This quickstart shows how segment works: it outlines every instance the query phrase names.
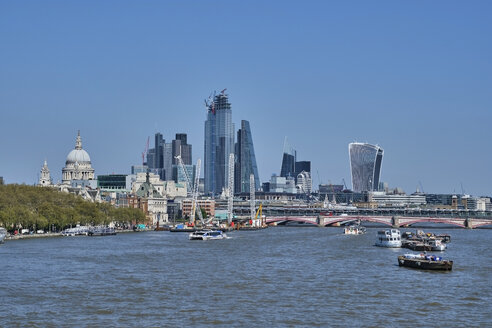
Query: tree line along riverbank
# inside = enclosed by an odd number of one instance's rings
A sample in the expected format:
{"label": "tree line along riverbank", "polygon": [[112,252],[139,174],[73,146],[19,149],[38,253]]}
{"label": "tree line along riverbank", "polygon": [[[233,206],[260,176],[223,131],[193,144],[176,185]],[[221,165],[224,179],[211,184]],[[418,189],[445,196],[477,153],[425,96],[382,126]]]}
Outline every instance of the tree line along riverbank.
{"label": "tree line along riverbank", "polygon": [[60,231],[67,227],[77,225],[105,225],[111,222],[123,225],[131,223],[137,223],[145,221],[145,215],[141,210],[132,208],[117,208],[107,203],[92,203],[72,194],[64,193],[52,188],[22,185],[11,184],[7,185],[0,185],[0,225],[12,232],[21,228],[33,230],[51,230]]}

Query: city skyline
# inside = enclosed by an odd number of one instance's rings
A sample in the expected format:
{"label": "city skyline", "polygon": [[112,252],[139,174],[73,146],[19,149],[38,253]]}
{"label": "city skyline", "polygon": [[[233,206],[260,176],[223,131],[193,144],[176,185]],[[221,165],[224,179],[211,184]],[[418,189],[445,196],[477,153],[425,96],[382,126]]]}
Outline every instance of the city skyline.
{"label": "city skyline", "polygon": [[[54,182],[59,181],[66,155],[73,147],[73,136],[80,129],[96,175],[129,172],[130,166],[140,164],[147,137],[160,131],[169,138],[179,132],[187,133],[189,143],[194,145],[195,161],[203,152],[203,99],[211,90],[227,88],[233,104],[236,127],[242,119],[250,121],[261,182],[268,181],[272,173],[280,174],[283,138],[288,135],[300,158],[311,161],[314,188],[320,182],[338,184],[351,179],[346,145],[355,141],[381,145],[386,154],[380,180],[411,193],[422,183],[425,192],[448,193],[466,193],[478,196],[491,194],[490,149],[492,105],[488,90],[492,89],[492,46],[489,37],[492,25],[486,14],[492,9],[488,2],[475,2],[473,6],[452,1],[418,4],[385,2],[380,6],[363,2],[355,4],[312,2],[308,8],[291,2],[244,4],[217,1],[215,6],[203,4],[150,3],[145,7],[132,2],[109,2],[84,4],[55,2],[45,4],[6,2],[0,4],[2,46],[0,83],[2,122],[0,133],[0,174],[7,183],[36,183],[43,163],[46,159]],[[214,41],[226,43],[221,51],[214,51]],[[221,22],[209,18],[218,15],[227,22],[227,29]]]}

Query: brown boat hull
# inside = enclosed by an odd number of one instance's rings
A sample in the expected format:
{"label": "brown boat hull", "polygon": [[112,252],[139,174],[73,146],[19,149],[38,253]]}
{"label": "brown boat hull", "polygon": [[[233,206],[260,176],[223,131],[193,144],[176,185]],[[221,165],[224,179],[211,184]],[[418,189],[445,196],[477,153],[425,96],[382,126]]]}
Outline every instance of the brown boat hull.
{"label": "brown boat hull", "polygon": [[398,256],[398,262],[399,266],[409,267],[418,269],[427,270],[431,270],[452,271],[453,261],[444,260],[438,261],[434,261],[423,259],[410,259],[403,256]]}

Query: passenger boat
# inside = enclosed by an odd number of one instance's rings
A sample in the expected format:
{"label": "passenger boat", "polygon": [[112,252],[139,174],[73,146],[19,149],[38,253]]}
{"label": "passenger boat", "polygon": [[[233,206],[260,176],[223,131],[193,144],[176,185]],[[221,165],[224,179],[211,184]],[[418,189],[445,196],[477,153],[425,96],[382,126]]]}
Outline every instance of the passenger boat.
{"label": "passenger boat", "polygon": [[101,236],[116,235],[116,232],[114,228],[110,227],[99,226],[97,227],[93,227],[89,229],[88,235],[91,236]]}
{"label": "passenger boat", "polygon": [[203,230],[198,230],[193,232],[189,234],[189,240],[212,240],[225,239],[227,236],[220,230],[210,230],[207,229]]}
{"label": "passenger boat", "polygon": [[387,229],[389,230],[385,230],[379,231],[377,233],[377,239],[375,244],[376,246],[385,247],[397,248],[402,246],[401,237],[400,231],[397,229]]}
{"label": "passenger boat", "polygon": [[0,228],[0,243],[3,243],[5,238],[6,238],[7,234],[7,230],[5,228],[1,227]]}
{"label": "passenger boat", "polygon": [[72,236],[83,235],[87,235],[89,231],[89,227],[85,226],[77,226],[77,227],[66,229],[62,231],[62,235],[65,236]]}
{"label": "passenger boat", "polygon": [[434,255],[420,254],[406,254],[398,256],[398,262],[399,266],[409,267],[414,268],[426,270],[439,270],[448,271],[452,270],[453,261],[447,260],[442,259],[442,257]]}
{"label": "passenger boat", "polygon": [[362,226],[358,225],[351,225],[344,228],[344,234],[356,235],[363,234],[366,232],[366,228]]}

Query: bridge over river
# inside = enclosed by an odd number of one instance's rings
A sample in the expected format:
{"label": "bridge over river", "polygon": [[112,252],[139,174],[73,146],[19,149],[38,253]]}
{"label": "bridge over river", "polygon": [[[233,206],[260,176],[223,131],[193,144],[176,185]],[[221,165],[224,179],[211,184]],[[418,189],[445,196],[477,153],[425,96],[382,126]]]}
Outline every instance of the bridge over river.
{"label": "bridge over river", "polygon": [[[341,209],[343,208],[332,209],[308,207],[274,207],[264,206],[263,211],[267,224],[286,222],[301,222],[321,226],[326,226],[337,225],[355,221],[378,223],[394,227],[410,226],[417,223],[424,223],[446,224],[466,228],[475,228],[488,225],[492,225],[492,211],[457,210],[421,209],[359,209],[353,208]],[[239,217],[248,217],[250,209],[246,206],[242,207],[234,207],[234,214]]]}

